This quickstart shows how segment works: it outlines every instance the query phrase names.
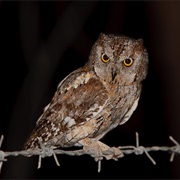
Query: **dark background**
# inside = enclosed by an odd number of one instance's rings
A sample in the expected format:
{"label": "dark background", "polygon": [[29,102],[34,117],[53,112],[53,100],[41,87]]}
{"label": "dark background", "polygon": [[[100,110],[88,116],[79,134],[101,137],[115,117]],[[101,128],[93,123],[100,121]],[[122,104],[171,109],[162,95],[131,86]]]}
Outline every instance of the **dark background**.
{"label": "dark background", "polygon": [[[168,140],[170,134],[180,143],[180,23],[180,2],[174,1],[145,2],[119,1],[45,1],[31,1],[27,2],[23,1],[16,2],[0,1],[0,45],[1,91],[0,95],[1,103],[0,134],[4,134],[5,138],[2,148],[5,151],[10,151],[21,150],[24,143],[35,125],[36,121],[41,114],[44,106],[48,104],[54,93],[59,82],[72,71],[86,63],[91,47],[97,38],[100,32],[124,34],[136,38],[143,38],[149,53],[149,70],[147,78],[143,84],[143,89],[139,104],[137,109],[130,120],[125,124],[108,133],[102,141],[111,146],[116,146],[135,145],[135,132],[139,132],[140,136],[140,144],[144,146],[171,146],[174,144]],[[86,179],[91,178],[129,178],[133,179],[138,178],[148,178],[165,179],[180,178],[180,155],[176,156],[173,162],[169,162],[170,154],[166,152],[152,152],[151,154],[158,164],[154,166],[145,155],[138,156],[134,155],[127,155],[118,161],[102,161],[102,171],[97,174],[97,164],[94,159],[88,156],[73,157],[64,155],[57,155],[62,167],[57,167],[53,158],[46,158],[42,160],[42,168],[37,170],[38,157],[9,157],[7,162],[3,164],[1,178],[45,178],[78,179],[82,178]]]}

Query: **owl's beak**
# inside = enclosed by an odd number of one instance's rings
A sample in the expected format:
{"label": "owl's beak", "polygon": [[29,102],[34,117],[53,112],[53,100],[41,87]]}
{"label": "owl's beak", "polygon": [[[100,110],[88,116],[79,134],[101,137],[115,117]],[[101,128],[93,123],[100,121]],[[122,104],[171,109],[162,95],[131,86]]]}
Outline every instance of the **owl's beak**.
{"label": "owl's beak", "polygon": [[117,74],[117,69],[116,68],[112,68],[111,74],[112,78],[112,80],[113,82]]}

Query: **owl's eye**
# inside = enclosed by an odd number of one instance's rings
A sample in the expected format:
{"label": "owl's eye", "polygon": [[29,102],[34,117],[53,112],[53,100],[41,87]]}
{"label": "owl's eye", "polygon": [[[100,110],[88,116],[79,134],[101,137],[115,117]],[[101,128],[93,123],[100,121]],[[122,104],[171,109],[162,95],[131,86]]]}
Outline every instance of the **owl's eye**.
{"label": "owl's eye", "polygon": [[132,58],[128,58],[123,61],[123,62],[126,67],[130,67],[133,63],[134,60]]}
{"label": "owl's eye", "polygon": [[110,58],[105,54],[103,53],[101,56],[101,60],[105,63],[109,62]]}

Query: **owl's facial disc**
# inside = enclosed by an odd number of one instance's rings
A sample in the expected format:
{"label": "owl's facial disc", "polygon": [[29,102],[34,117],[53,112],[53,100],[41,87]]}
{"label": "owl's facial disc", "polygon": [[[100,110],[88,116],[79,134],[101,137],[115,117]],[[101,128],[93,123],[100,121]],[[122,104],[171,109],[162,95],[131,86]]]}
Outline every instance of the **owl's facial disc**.
{"label": "owl's facial disc", "polygon": [[124,36],[113,35],[111,34],[109,35],[101,34],[91,50],[90,59],[89,57],[90,60],[88,64],[90,68],[91,69],[95,72],[98,77],[104,81],[110,82],[112,81],[122,85],[129,85],[136,82],[139,83],[146,77],[147,71],[148,57],[147,52],[143,44],[143,40],[141,39],[134,39]]}

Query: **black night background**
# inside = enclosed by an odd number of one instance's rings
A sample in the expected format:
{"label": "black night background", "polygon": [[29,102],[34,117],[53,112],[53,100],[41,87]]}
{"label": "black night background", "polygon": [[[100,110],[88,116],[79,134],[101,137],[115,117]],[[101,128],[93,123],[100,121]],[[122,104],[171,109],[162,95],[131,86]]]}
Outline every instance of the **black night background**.
{"label": "black night background", "polygon": [[[140,145],[147,146],[173,146],[173,144],[169,139],[170,134],[180,143],[180,22],[180,1],[137,1],[139,2],[131,1],[0,1],[0,45],[1,91],[0,96],[1,102],[0,115],[0,134],[5,136],[1,149],[4,151],[14,151],[22,149],[24,143],[30,134],[38,118],[51,99],[59,82],[67,75],[74,70],[84,65],[87,60],[91,47],[98,37],[101,32],[108,34],[111,33],[123,34],[135,38],[143,38],[144,42],[149,54],[149,69],[147,78],[143,83],[143,88],[138,107],[128,122],[123,125],[118,127],[107,134],[101,141],[110,146],[120,146],[135,145],[135,132],[138,132],[140,137]],[[36,179],[40,178],[45,179],[51,179],[55,178],[62,179],[137,179],[167,179],[180,178],[180,156],[176,155],[173,162],[169,162],[171,154],[167,152],[149,152],[158,165],[153,165],[149,159],[144,155],[125,155],[125,157],[116,161],[102,161],[102,169],[100,173],[97,172],[97,164],[92,157],[86,155],[77,157],[64,155],[57,155],[61,166],[57,167],[52,157],[42,158],[42,165],[41,169],[37,170],[38,158],[34,156],[30,158],[20,156],[16,157],[8,157],[8,161],[3,163],[2,171],[0,177],[6,179]]]}

